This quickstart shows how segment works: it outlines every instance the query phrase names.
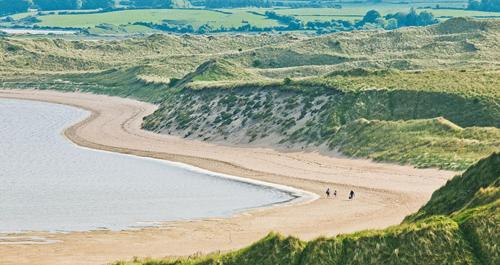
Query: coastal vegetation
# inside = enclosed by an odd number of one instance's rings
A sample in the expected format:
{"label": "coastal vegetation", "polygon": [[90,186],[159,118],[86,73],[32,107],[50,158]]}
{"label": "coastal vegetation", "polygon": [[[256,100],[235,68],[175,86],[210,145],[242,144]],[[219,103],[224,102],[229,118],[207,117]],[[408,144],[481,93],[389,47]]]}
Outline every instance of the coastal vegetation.
{"label": "coastal vegetation", "polygon": [[213,142],[265,146],[295,150],[320,150],[326,153],[368,158],[424,167],[463,170],[482,158],[499,149],[500,105],[499,53],[500,29],[498,20],[478,20],[458,18],[434,26],[386,31],[364,31],[311,37],[289,34],[270,34],[230,36],[176,36],[154,35],[144,38],[104,41],[96,41],[31,38],[0,38],[1,86],[5,88],[24,88],[57,89],[67,91],[83,91],[137,98],[159,104],[159,109],[144,120],[144,128],[160,133]]}
{"label": "coastal vegetation", "polygon": [[116,262],[117,265],[160,264],[164,265],[177,264],[189,265],[208,264],[236,264],[240,265],[251,264],[378,264],[496,264],[500,261],[498,241],[500,240],[500,230],[498,226],[500,219],[500,154],[494,153],[471,167],[465,172],[449,181],[445,186],[434,193],[430,201],[416,213],[407,217],[403,223],[383,230],[370,230],[328,238],[322,237],[308,242],[292,237],[286,237],[273,233],[248,247],[227,253],[214,253],[207,256],[196,256],[179,259],[172,258],[160,259],[139,259]]}
{"label": "coastal vegetation", "polygon": [[[63,38],[58,36],[0,36],[0,89],[46,89],[92,93],[134,98],[156,104],[159,109],[143,119],[143,128],[157,133],[216,143],[266,147],[289,151],[314,152],[410,165],[422,168],[434,167],[462,172],[434,193],[429,202],[398,225],[387,228],[306,241],[273,233],[248,247],[226,253],[215,253],[184,258],[144,259],[117,262],[116,264],[469,264],[487,265],[499,263],[500,127],[500,21],[495,12],[420,6],[413,8],[384,5],[349,5],[309,8],[313,3],[294,3],[302,6],[298,9],[267,7],[270,1],[193,1],[186,5],[209,3],[214,9],[171,9],[181,1],[124,1],[125,7],[96,6],[94,1],[77,1],[82,6],[52,12],[54,1],[33,1],[43,10],[31,11],[2,18],[0,24],[9,27],[75,29],[87,34]],[[139,37],[116,37],[116,33],[149,33]],[[208,34],[228,31],[260,32],[256,34]],[[284,6],[292,6],[288,1],[279,1]],[[479,18],[462,18],[465,13]],[[83,5],[96,10],[82,10]],[[303,31],[321,33],[307,35]],[[472,2],[468,9],[477,9]],[[164,34],[165,31],[183,34]]]}

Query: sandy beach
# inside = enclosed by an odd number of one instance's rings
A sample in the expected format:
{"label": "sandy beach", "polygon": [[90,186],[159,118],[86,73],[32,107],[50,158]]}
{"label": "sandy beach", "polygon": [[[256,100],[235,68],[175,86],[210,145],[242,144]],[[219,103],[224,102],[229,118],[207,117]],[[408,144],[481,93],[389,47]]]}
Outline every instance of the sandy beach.
{"label": "sandy beach", "polygon": [[[79,93],[65,93],[50,91],[24,90],[0,90],[0,98],[10,98],[42,101],[70,105],[88,110],[92,113],[90,117],[66,129],[64,133],[68,139],[81,146],[96,149],[180,162],[211,171],[287,186],[318,194],[322,197],[316,200],[250,211],[230,218],[187,221],[181,222],[168,222],[157,228],[146,228],[141,230],[56,233],[35,232],[22,234],[0,235],[0,264],[104,264],[119,260],[130,259],[135,256],[146,257],[180,256],[217,251],[225,251],[245,246],[273,231],[307,240],[322,236],[329,236],[361,230],[382,228],[400,223],[405,216],[415,211],[427,201],[433,192],[457,173],[434,169],[416,169],[412,167],[373,162],[368,160],[325,156],[315,152],[282,152],[269,148],[241,147],[218,145],[148,132],[141,129],[142,118],[157,109],[154,105],[129,99]],[[327,187],[338,192],[337,198],[326,199],[323,195]],[[346,196],[351,189],[356,191],[356,199],[350,202]],[[48,244],[33,244],[33,237],[49,240]],[[18,241],[28,240],[32,244],[5,244],[11,241]]]}

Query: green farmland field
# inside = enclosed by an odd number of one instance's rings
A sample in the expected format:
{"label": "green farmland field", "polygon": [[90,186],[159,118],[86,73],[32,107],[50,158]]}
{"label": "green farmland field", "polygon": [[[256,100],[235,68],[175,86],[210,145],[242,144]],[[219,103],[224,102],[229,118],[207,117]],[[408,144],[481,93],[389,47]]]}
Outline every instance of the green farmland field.
{"label": "green farmland field", "polygon": [[[285,8],[281,7],[269,8],[243,8],[210,10],[206,9],[151,9],[116,11],[110,12],[85,14],[84,10],[74,14],[47,13],[39,14],[35,12],[23,13],[12,16],[15,20],[20,20],[29,16],[35,16],[39,21],[35,25],[46,27],[77,28],[88,29],[94,34],[133,33],[150,33],[156,31],[147,27],[130,25],[136,22],[147,22],[159,24],[165,21],[170,25],[191,26],[196,30],[202,25],[207,24],[214,28],[224,27],[229,28],[250,25],[258,28],[275,27],[281,25],[279,21],[265,17],[265,11],[273,11],[281,15],[289,15],[297,18],[304,22],[315,21],[345,20],[352,21],[361,20],[368,10],[377,10],[383,15],[399,12],[408,12],[410,8],[417,8],[418,12],[425,11],[431,11],[440,21],[455,17],[500,18],[500,12],[487,12],[458,9],[431,9],[438,5],[442,7],[464,8],[466,2],[425,2],[412,4],[389,3],[373,4],[343,3],[341,8]],[[14,25],[10,23],[5,24],[0,26],[8,27]]]}
{"label": "green farmland field", "polygon": [[135,10],[121,11],[93,14],[48,15],[39,17],[40,21],[39,26],[62,27],[78,27],[83,28],[94,27],[100,24],[124,25],[135,22],[148,22],[159,23],[166,19],[170,24],[183,25],[192,25],[195,29],[204,24],[208,24],[213,27],[237,27],[247,23],[259,27],[267,27],[280,25],[277,21],[265,18],[266,17],[250,13],[245,10],[230,10],[224,11],[192,9],[151,9],[147,10]]}

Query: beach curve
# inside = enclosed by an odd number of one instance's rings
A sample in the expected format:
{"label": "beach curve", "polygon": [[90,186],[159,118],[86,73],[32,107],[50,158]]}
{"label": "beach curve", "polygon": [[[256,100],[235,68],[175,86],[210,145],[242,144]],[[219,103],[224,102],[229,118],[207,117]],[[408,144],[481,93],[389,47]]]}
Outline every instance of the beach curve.
{"label": "beach curve", "polygon": [[[317,153],[292,152],[284,153],[264,148],[224,146],[148,132],[141,129],[142,118],[155,110],[156,106],[135,100],[89,94],[31,90],[0,90],[0,97],[43,101],[69,105],[85,109],[92,113],[88,118],[65,130],[65,136],[80,146],[108,151],[162,159],[192,165],[209,171],[287,186],[321,195],[327,187],[338,190],[339,199],[321,199],[305,204],[296,204],[247,212],[227,219],[212,219],[181,222],[169,222],[158,228],[147,228],[136,231],[97,231],[60,234],[33,232],[28,236],[41,236],[59,243],[39,245],[0,245],[0,263],[70,264],[102,264],[121,259],[128,259],[134,256],[175,256],[229,250],[247,245],[272,231],[298,236],[303,239],[347,233],[363,229],[380,228],[399,223],[405,215],[415,211],[428,200],[433,191],[445,183],[455,172],[432,169],[415,169],[411,167],[376,163],[366,160],[323,156]],[[346,200],[346,195],[350,189],[355,189],[358,195],[355,201]],[[19,261],[22,252],[24,257]]]}

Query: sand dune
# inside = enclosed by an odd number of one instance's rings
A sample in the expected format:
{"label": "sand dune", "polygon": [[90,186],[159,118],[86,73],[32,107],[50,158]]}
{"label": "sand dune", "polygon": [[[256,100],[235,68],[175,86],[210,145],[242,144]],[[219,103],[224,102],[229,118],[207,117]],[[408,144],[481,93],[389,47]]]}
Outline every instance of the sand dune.
{"label": "sand dune", "polygon": [[[200,252],[224,251],[244,246],[264,236],[271,231],[298,236],[303,239],[311,239],[322,235],[329,236],[366,229],[382,228],[399,223],[408,214],[415,211],[429,199],[430,195],[457,172],[432,169],[417,169],[407,166],[376,163],[366,160],[324,156],[317,153],[293,152],[286,153],[264,148],[226,146],[188,140],[166,135],[160,135],[141,130],[142,117],[153,112],[157,108],[150,104],[122,98],[76,93],[63,93],[50,91],[0,90],[0,97],[37,100],[70,105],[86,109],[93,113],[89,118],[67,129],[64,135],[77,144],[86,147],[182,162],[209,170],[293,187],[315,193],[323,197],[317,200],[251,211],[229,218],[165,223],[162,227],[120,232],[99,231],[58,234],[35,232],[21,235],[22,238],[41,237],[57,242],[50,244],[0,244],[0,264],[102,264],[121,259],[129,259],[135,256],[171,256],[188,255]],[[327,187],[338,190],[338,198],[326,200],[322,195]],[[347,200],[347,194],[352,188],[358,194],[354,201]],[[0,235],[0,242],[13,239],[2,239],[5,235]]]}

